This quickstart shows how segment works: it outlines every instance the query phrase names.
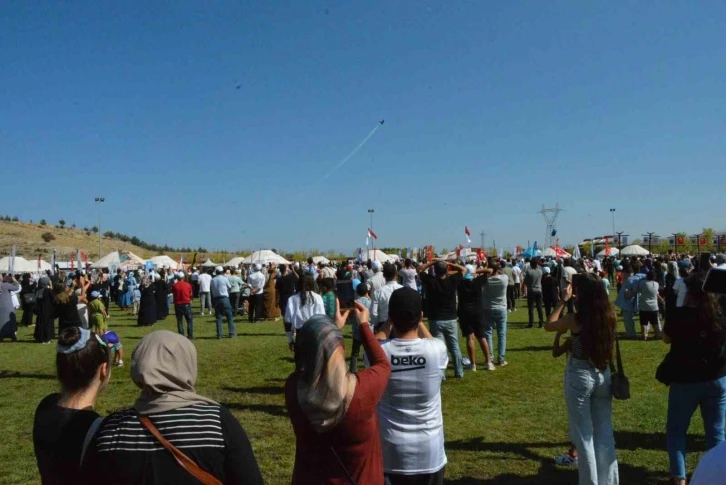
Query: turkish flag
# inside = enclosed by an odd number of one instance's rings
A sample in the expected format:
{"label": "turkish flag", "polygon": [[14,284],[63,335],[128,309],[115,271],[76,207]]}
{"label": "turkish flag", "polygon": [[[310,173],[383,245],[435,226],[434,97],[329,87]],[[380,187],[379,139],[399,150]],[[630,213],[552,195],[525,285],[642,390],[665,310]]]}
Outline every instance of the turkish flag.
{"label": "turkish flag", "polygon": [[683,236],[679,236],[678,235],[677,240],[678,245],[684,245],[685,243],[685,238]]}
{"label": "turkish flag", "polygon": [[701,237],[700,239],[699,237],[699,246],[705,246],[707,245],[707,241],[705,237]]}

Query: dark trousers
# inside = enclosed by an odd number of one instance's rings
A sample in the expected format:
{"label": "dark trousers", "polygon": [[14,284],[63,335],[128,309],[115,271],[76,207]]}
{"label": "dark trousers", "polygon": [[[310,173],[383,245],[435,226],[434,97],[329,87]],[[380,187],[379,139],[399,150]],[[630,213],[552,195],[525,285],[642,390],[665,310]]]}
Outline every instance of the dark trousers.
{"label": "dark trousers", "polygon": [[516,305],[516,301],[515,290],[516,285],[508,285],[507,288],[507,294],[506,292],[507,300],[507,304],[508,310],[511,310],[515,309]]}
{"label": "dark trousers", "polygon": [[23,316],[21,321],[21,325],[28,326],[33,324],[34,310],[34,305],[23,304]]}
{"label": "dark trousers", "polygon": [[543,305],[544,303],[545,315],[548,320],[550,316],[555,305],[555,302],[552,300],[544,300]]}
{"label": "dark trousers", "polygon": [[543,294],[540,292],[529,291],[527,295],[528,310],[529,322],[529,326],[532,327],[534,320],[534,308],[536,305],[539,321],[540,326],[542,326],[544,320],[543,317]]}
{"label": "dark trousers", "polygon": [[232,309],[235,314],[236,314],[239,304],[240,292],[233,292],[229,293],[229,298]]}
{"label": "dark trousers", "polygon": [[249,322],[252,323],[258,321],[262,319],[264,298],[264,294],[256,294],[250,296],[249,315]]}
{"label": "dark trousers", "polygon": [[223,316],[226,316],[228,327],[229,337],[236,337],[236,332],[233,312],[228,296],[219,296],[212,299],[215,312],[217,339],[222,339],[222,328]]}
{"label": "dark trousers", "polygon": [[191,304],[185,304],[179,305],[175,304],[175,313],[177,321],[178,329],[179,334],[183,335],[186,333],[184,331],[183,320],[186,320],[187,326],[187,337],[191,339],[193,338],[193,320]]}
{"label": "dark trousers", "polygon": [[574,298],[570,298],[567,302],[568,315],[569,314],[574,313]]}
{"label": "dark trousers", "polygon": [[385,485],[441,485],[444,483],[445,467],[443,467],[436,472],[428,474],[410,475],[385,474]]}
{"label": "dark trousers", "polygon": [[514,286],[514,296],[515,300],[520,298],[521,294],[520,287],[520,283],[515,283]]}

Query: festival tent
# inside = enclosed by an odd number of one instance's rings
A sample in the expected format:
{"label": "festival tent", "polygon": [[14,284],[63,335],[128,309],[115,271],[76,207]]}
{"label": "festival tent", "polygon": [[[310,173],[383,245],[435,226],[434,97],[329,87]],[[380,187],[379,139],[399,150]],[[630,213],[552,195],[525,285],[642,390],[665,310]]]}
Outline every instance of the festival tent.
{"label": "festival tent", "polygon": [[[609,256],[616,256],[618,255],[620,251],[616,248],[614,247],[610,247],[609,250],[610,253]],[[596,257],[601,258],[608,256],[605,250],[601,250],[601,251],[597,253]]]}
{"label": "festival tent", "polygon": [[129,251],[112,251],[112,252],[101,258],[96,263],[91,265],[92,268],[110,268],[114,267],[123,268],[136,268],[145,266],[145,260]]}
{"label": "festival tent", "polygon": [[387,254],[380,250],[370,249],[362,253],[363,261],[371,260],[372,261],[376,260],[382,263],[388,262],[392,260]]}
{"label": "festival tent", "polygon": [[207,259],[202,265],[202,267],[209,268],[213,268],[219,265],[213,262],[209,259]]}
{"label": "festival tent", "polygon": [[[32,273],[37,272],[37,262],[31,262],[20,256],[15,256],[14,271],[15,274],[28,273]],[[5,273],[9,271],[10,262],[10,258],[11,257],[7,256],[0,259],[0,272]]]}
{"label": "festival tent", "polygon": [[540,256],[542,256],[543,252],[541,250],[532,248],[529,248],[523,252],[518,256],[521,258],[530,258]]}
{"label": "festival tent", "polygon": [[224,266],[233,267],[237,267],[241,264],[243,264],[245,258],[243,257],[237,257],[233,258],[229,261],[225,263],[224,262]]}
{"label": "festival tent", "polygon": [[553,258],[557,257],[557,253],[554,248],[547,248],[542,252],[542,256],[546,257],[550,257]]}
{"label": "festival tent", "polygon": [[161,256],[156,256],[149,259],[148,262],[151,262],[155,268],[165,268],[167,267],[176,270],[178,267],[178,262],[173,260],[173,259],[166,255],[159,255]]}
{"label": "festival tent", "polygon": [[270,250],[260,250],[254,252],[249,256],[243,259],[243,264],[262,263],[267,264],[271,263],[284,264],[291,264],[290,262],[281,256],[274,252]]}
{"label": "festival tent", "polygon": [[646,256],[649,254],[648,250],[638,245],[631,245],[622,249],[620,253],[621,256]]}
{"label": "festival tent", "polygon": [[326,265],[330,263],[330,260],[327,258],[323,256],[313,256],[312,259],[314,264],[316,264],[321,263]]}

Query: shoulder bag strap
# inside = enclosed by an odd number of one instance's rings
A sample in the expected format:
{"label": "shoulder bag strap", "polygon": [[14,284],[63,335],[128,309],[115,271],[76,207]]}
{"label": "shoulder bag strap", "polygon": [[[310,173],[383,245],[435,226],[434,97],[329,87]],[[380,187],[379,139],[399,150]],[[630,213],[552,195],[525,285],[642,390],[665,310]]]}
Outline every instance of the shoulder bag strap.
{"label": "shoulder bag strap", "polygon": [[624,375],[624,372],[622,360],[621,353],[619,345],[619,340],[616,333],[615,337],[616,349],[617,366],[617,370],[619,374]]}
{"label": "shoulder bag strap", "polygon": [[139,416],[140,422],[174,457],[179,464],[188,472],[200,481],[203,485],[222,485],[222,482],[209,473],[203,470],[191,459],[180,450],[173,445],[165,438],[161,434],[158,430],[152,423],[148,417],[144,416]]}
{"label": "shoulder bag strap", "polygon": [[346,468],[333,447],[332,445],[330,448],[339,465],[346,475],[351,485],[358,485],[354,478],[352,477]]}
{"label": "shoulder bag strap", "polygon": [[102,417],[97,417],[92,423],[88,430],[83,442],[80,460],[81,467],[82,466],[86,452],[90,443],[100,427],[104,418]]}

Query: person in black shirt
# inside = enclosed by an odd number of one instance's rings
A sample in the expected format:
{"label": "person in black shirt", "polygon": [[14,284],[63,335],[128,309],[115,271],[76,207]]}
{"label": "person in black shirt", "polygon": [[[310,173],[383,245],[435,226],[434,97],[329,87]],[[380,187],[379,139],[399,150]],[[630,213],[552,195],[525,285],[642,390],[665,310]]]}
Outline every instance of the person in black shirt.
{"label": "person in black shirt", "polygon": [[[490,350],[486,336],[486,326],[483,315],[482,290],[487,283],[490,270],[482,268],[478,270],[472,265],[466,265],[467,271],[462,282],[458,285],[458,316],[463,336],[467,339],[467,350],[470,361],[469,370],[476,371],[476,342],[478,341],[484,355],[488,367],[493,367]],[[486,260],[483,264],[486,266]]]}
{"label": "person in black shirt", "polygon": [[[458,340],[457,310],[456,303],[457,289],[463,279],[463,276],[466,272],[466,268],[457,264],[448,263],[455,271],[449,276],[447,263],[442,259],[436,259],[432,262],[424,264],[418,269],[422,285],[427,296],[428,314],[431,334],[445,342],[452,359],[456,378],[463,378],[463,362]],[[433,263],[436,276],[431,276],[426,272]]]}
{"label": "person in black shirt", "polygon": [[[206,472],[225,484],[262,484],[263,480],[248,438],[237,420],[228,409],[206,397],[196,394],[197,354],[194,345],[182,335],[164,330],[149,333],[141,340],[132,355],[131,378],[142,391],[132,408],[113,413],[104,420],[89,448],[82,472],[87,481],[107,485],[139,483],[150,485],[199,485],[199,481],[177,462],[173,454],[150,432],[155,428],[169,442]],[[143,418],[148,418],[149,422],[144,425]]]}
{"label": "person in black shirt", "polygon": [[58,320],[58,328],[59,332],[70,327],[80,327],[82,324],[77,306],[80,302],[87,303],[85,295],[77,296],[74,290],[73,281],[71,280],[66,284],[59,283],[54,287],[55,297],[55,307],[54,305],[55,316]]}
{"label": "person in black shirt", "polygon": [[546,319],[548,319],[552,311],[558,300],[558,293],[559,285],[557,280],[551,274],[550,268],[546,266],[542,268],[543,274],[541,282],[542,292],[542,298],[545,310]]}
{"label": "person in black shirt", "polygon": [[106,386],[110,378],[109,354],[105,345],[95,334],[78,327],[69,327],[60,333],[57,346],[56,365],[57,373],[61,386],[61,393],[51,394],[42,400],[36,410],[33,429],[33,438],[34,448],[41,479],[44,485],[80,484],[80,467],[84,442],[93,424],[100,417],[93,409],[97,396]]}

